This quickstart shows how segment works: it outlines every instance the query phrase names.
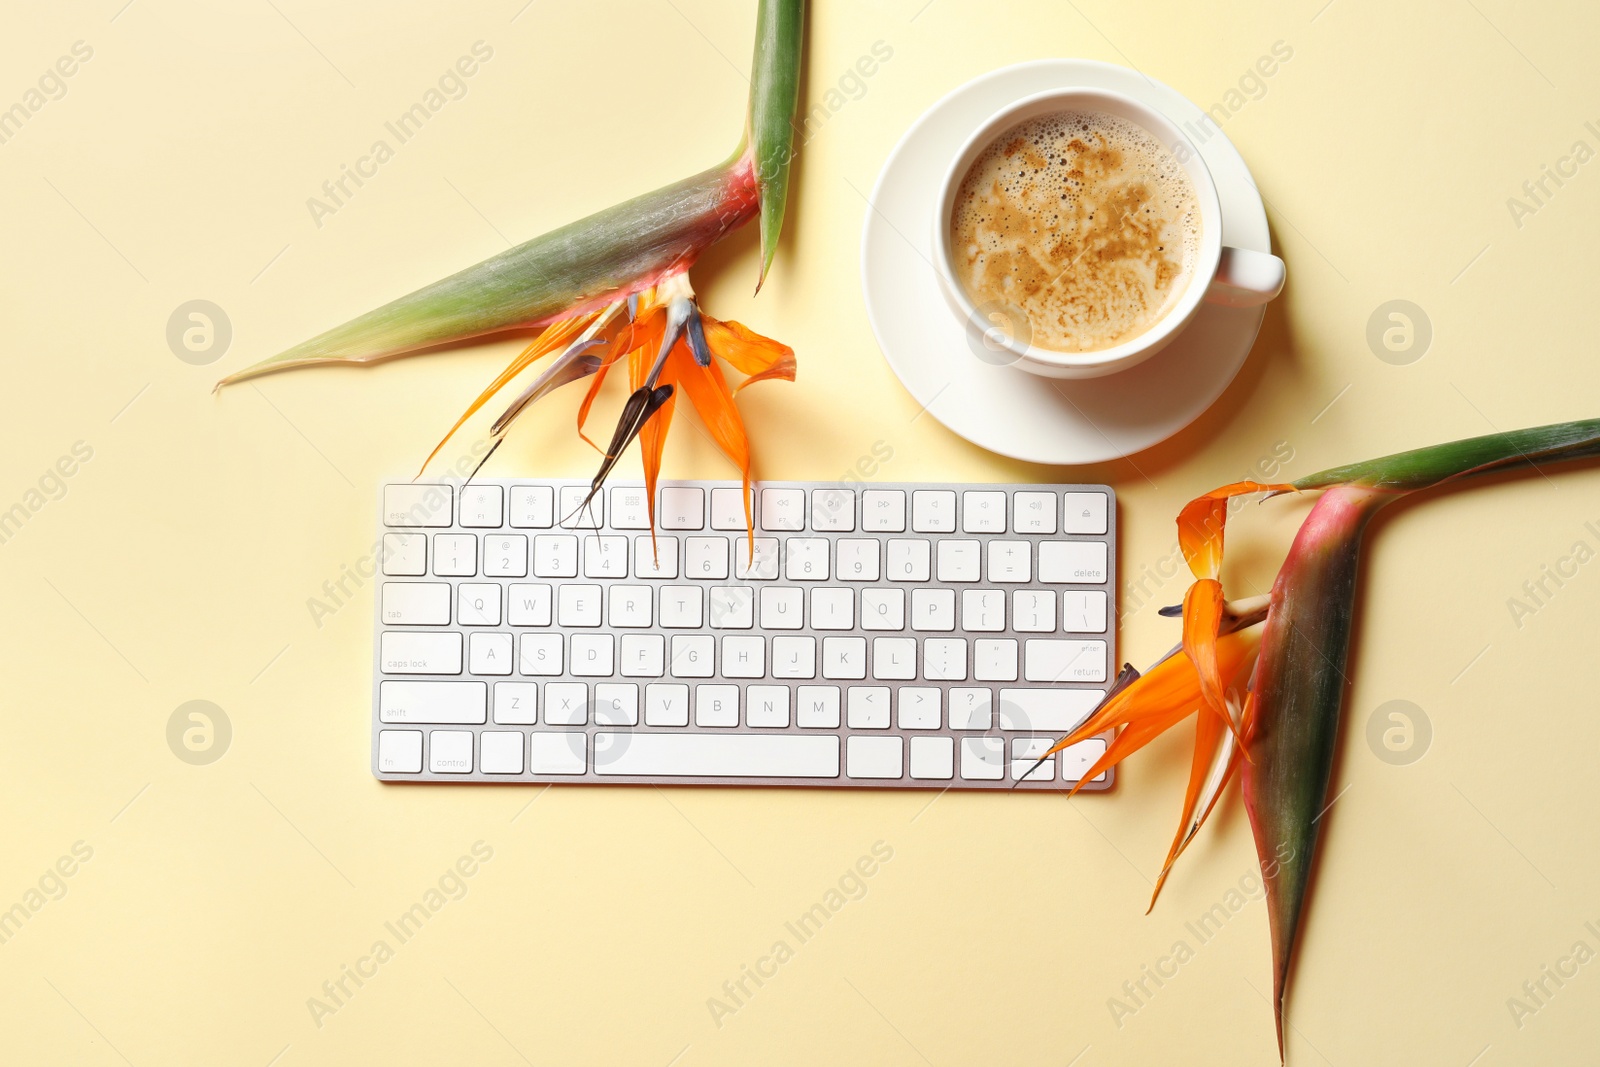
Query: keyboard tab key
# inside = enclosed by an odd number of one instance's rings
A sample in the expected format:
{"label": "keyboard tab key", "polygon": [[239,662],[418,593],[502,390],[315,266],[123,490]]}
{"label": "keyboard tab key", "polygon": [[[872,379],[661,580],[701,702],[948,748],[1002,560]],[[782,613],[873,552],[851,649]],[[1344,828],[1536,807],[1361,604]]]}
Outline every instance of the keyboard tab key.
{"label": "keyboard tab key", "polygon": [[391,582],[383,583],[381,592],[382,622],[386,625],[426,625],[441,626],[450,624],[451,590],[449,583]]}
{"label": "keyboard tab key", "polygon": [[396,527],[450,527],[453,514],[453,490],[449,485],[411,483],[385,486],[383,508],[385,525]]}
{"label": "keyboard tab key", "polygon": [[503,492],[499,485],[469,484],[460,488],[459,525],[465,528],[499,528],[503,522]]}
{"label": "keyboard tab key", "polygon": [[658,516],[662,530],[699,530],[704,528],[705,520],[704,489],[697,487],[663,487],[660,491],[660,507]]}
{"label": "keyboard tab key", "polygon": [[820,532],[853,532],[855,528],[855,493],[847,489],[813,489],[811,495],[811,529]]}
{"label": "keyboard tab key", "polygon": [[1055,492],[1018,491],[1012,499],[1013,511],[1012,532],[1019,534],[1049,535],[1057,532],[1057,498]]}
{"label": "keyboard tab key", "polygon": [[767,531],[799,531],[805,529],[805,490],[799,489],[763,488],[760,497],[760,528]]}
{"label": "keyboard tab key", "polygon": [[1003,533],[1006,527],[1006,493],[1002,491],[965,491],[962,495],[962,531],[968,533]]}
{"label": "keyboard tab key", "polygon": [[509,525],[515,528],[551,528],[554,523],[554,489],[547,485],[533,486],[511,486],[510,492]]}
{"label": "keyboard tab key", "polygon": [[862,506],[861,527],[864,532],[880,532],[897,533],[904,532],[906,527],[906,499],[904,490],[865,490],[862,495]]}
{"label": "keyboard tab key", "polygon": [[917,490],[912,492],[912,529],[917,532],[954,532],[956,528],[956,495],[954,491],[942,490]]}
{"label": "keyboard tab key", "polygon": [[1099,492],[1069,492],[1064,494],[1062,530],[1065,534],[1104,535],[1108,530],[1106,494]]}

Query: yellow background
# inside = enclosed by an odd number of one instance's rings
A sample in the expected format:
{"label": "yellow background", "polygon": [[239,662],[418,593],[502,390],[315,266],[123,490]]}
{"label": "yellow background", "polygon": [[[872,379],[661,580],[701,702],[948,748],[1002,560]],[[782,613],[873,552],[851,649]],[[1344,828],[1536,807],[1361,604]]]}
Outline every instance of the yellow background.
{"label": "yellow background", "polygon": [[[12,506],[79,440],[94,454],[0,551],[1,807],[0,908],[21,900],[78,840],[94,853],[0,950],[6,1062],[99,1064],[612,1063],[1113,1064],[1274,1062],[1264,907],[1247,903],[1203,946],[1186,928],[1255,869],[1247,825],[1234,799],[1187,855],[1153,915],[1142,913],[1178,812],[1188,738],[1170,737],[1131,763],[1113,794],[1081,798],[818,791],[380,787],[368,772],[372,589],[316,626],[306,601],[369,551],[379,480],[408,472],[519,343],[508,340],[362,371],[298,372],[210,395],[215,378],[527,237],[714,162],[731,148],[742,120],[754,9],[742,0],[328,4],[292,0],[102,0],[19,7],[0,36],[0,107],[10,106],[80,39],[94,54],[0,151],[4,389],[0,393],[0,509]],[[894,54],[859,90],[850,80],[799,156],[786,240],[767,289],[753,300],[753,231],[708,255],[694,276],[707,308],[794,344],[801,377],[747,395],[762,474],[837,479],[881,440],[894,449],[885,480],[1106,480],[1120,491],[1123,576],[1170,567],[1176,507],[1288,444],[1287,476],[1433,441],[1600,414],[1593,251],[1600,222],[1600,164],[1589,163],[1518,227],[1505,203],[1600,119],[1594,16],[1586,7],[1468,0],[1190,4],[823,0],[811,12],[808,110],[881,40]],[[1505,1003],[1600,921],[1595,630],[1600,563],[1589,563],[1518,628],[1506,602],[1581,541],[1600,548],[1600,471],[1533,474],[1395,509],[1373,531],[1334,806],[1291,1011],[1293,1064],[1562,1064],[1591,1055],[1600,1011],[1600,963],[1589,963],[1519,1028]],[[1246,367],[1219,404],[1175,440],[1120,462],[1070,471],[998,460],[922,417],[877,353],[860,300],[857,250],[865,197],[896,138],[939,95],[988,69],[1037,57],[1080,56],[1136,65],[1209,108],[1281,40],[1294,55],[1223,123],[1258,177],[1290,279]],[[344,208],[315,225],[305,204],[480,39],[494,57]],[[720,1027],[706,1006],[879,840],[894,850],[866,887]],[[494,858],[320,1028],[306,1005],[480,840]],[[491,468],[496,474],[589,475],[595,460],[571,433],[572,395],[525,419]],[[1228,580],[1239,591],[1266,583],[1304,505],[1280,499],[1235,521]],[[1365,341],[1369,315],[1392,298],[1420,304],[1434,328],[1426,357],[1405,367],[1379,361]],[[181,763],[165,740],[169,715],[192,698],[216,702],[233,723],[231,748],[208,767]],[[172,309],[200,297],[226,309],[234,340],[213,366],[181,363],[164,340]],[[1432,747],[1410,766],[1381,762],[1366,741],[1367,720],[1388,700],[1411,700],[1432,722]],[[1135,1014],[1114,1021],[1107,1001],[1184,939],[1195,953]],[[1121,655],[1142,665],[1175,641],[1175,625],[1124,598]],[[668,457],[675,475],[725,476],[708,442],[680,418]]]}

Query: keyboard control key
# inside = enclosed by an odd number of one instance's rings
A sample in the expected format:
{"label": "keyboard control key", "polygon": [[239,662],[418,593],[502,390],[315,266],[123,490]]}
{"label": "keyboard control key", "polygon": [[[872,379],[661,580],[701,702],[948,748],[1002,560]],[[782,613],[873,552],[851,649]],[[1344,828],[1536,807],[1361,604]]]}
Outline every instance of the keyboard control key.
{"label": "keyboard control key", "polygon": [[1106,494],[1098,492],[1068,492],[1064,494],[1062,532],[1069,534],[1092,535],[1104,535],[1108,530]]}
{"label": "keyboard control key", "polygon": [[846,739],[846,773],[848,777],[859,779],[899,779],[902,775],[904,740],[897,736],[870,736],[852,735]]}
{"label": "keyboard control key", "polygon": [[956,528],[956,495],[954,491],[942,490],[917,490],[912,492],[912,531],[924,533],[943,532],[954,532]]}
{"label": "keyboard control key", "polygon": [[422,768],[423,735],[421,731],[399,730],[381,730],[379,736],[378,769],[386,773],[420,773]]}
{"label": "keyboard control key", "polygon": [[383,506],[385,525],[397,527],[450,527],[453,515],[453,491],[449,485],[419,483],[385,486]]}
{"label": "keyboard control key", "polygon": [[900,533],[906,530],[906,493],[902,490],[865,490],[862,495],[862,506],[861,529],[866,532]]}
{"label": "keyboard control key", "polygon": [[760,494],[760,507],[759,524],[761,529],[767,531],[799,531],[804,529],[806,513],[805,500],[806,495],[804,489],[763,488]]}
{"label": "keyboard control key", "polygon": [[429,771],[438,774],[470,774],[473,768],[473,748],[474,736],[471,731],[431,731],[429,735]]}

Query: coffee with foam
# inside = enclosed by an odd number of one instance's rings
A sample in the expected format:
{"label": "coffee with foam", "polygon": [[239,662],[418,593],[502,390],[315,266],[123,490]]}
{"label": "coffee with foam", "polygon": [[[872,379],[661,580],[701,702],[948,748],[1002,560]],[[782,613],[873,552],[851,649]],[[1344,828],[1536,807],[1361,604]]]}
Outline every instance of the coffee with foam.
{"label": "coffee with foam", "polygon": [[1162,318],[1181,297],[1195,269],[1200,243],[1200,210],[1193,184],[1180,162],[1146,130],[1131,121],[1101,112],[1062,111],[1025,121],[997,138],[971,165],[957,194],[950,221],[955,276],[977,306],[1012,305],[1026,317],[1033,345],[1069,353],[1105,350],[1139,336]]}

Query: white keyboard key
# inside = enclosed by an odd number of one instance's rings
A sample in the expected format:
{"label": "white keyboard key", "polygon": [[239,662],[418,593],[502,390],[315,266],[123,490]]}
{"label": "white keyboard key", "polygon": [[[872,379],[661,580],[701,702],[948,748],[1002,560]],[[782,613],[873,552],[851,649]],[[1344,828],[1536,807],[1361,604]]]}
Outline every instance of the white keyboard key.
{"label": "white keyboard key", "polygon": [[[1056,755],[1061,761],[1061,780],[1065,782],[1075,782],[1081,779],[1106,752],[1107,742],[1102,738],[1090,738],[1068,747]],[[1108,773],[1103,770],[1093,781],[1105,781]]]}
{"label": "white keyboard key", "polygon": [[741,580],[773,580],[777,578],[779,567],[779,543],[778,538],[758,537],[752,542],[747,539],[738,539],[735,549],[735,576]]}
{"label": "white keyboard key", "polygon": [[547,725],[585,725],[588,718],[588,687],[586,683],[552,682],[544,686],[544,720]]}
{"label": "white keyboard key", "polygon": [[552,587],[544,584],[511,584],[507,590],[508,608],[507,615],[509,624],[513,626],[550,626],[553,619]]}
{"label": "white keyboard key", "polygon": [[1000,639],[978,639],[973,642],[973,680],[978,681],[1016,681],[1018,669],[1018,642],[1014,639],[1004,638]]}
{"label": "white keyboard key", "polygon": [[1006,528],[1006,493],[1002,491],[964,491],[962,495],[962,531],[968,533],[1003,533]]}
{"label": "white keyboard key", "polygon": [[767,531],[798,531],[804,529],[806,495],[804,489],[763,488],[760,495],[760,529]]}
{"label": "white keyboard key", "polygon": [[932,681],[963,681],[967,679],[966,640],[962,638],[929,638],[924,641],[923,678]]}
{"label": "white keyboard key", "polygon": [[608,535],[604,536],[587,536],[583,538],[583,561],[585,578],[621,578],[627,576],[628,540],[625,536]]}
{"label": "white keyboard key", "polygon": [[948,692],[950,710],[949,717],[951,729],[988,731],[993,726],[993,692],[987,688],[953,687]]}
{"label": "white keyboard key", "polygon": [[530,735],[529,770],[537,775],[583,775],[587,768],[587,738],[582,732],[535,732]]}
{"label": "white keyboard key", "polygon": [[722,651],[721,672],[724,677],[746,679],[765,677],[765,638],[758,636],[727,636],[722,639]]}
{"label": "white keyboard key", "polygon": [[817,630],[848,630],[854,628],[854,590],[847,588],[836,588],[818,587],[811,590],[811,607],[810,628]]}
{"label": "white keyboard key", "polygon": [[604,523],[605,497],[603,493],[595,495],[585,507],[584,500],[590,496],[591,488],[587,485],[561,486],[558,493],[558,524],[565,529],[599,529]]}
{"label": "white keyboard key", "polygon": [[641,677],[658,678],[664,675],[666,639],[664,635],[657,633],[625,634],[620,637],[620,653],[619,674],[625,677]]}
{"label": "white keyboard key", "polygon": [[503,494],[500,485],[469,484],[461,487],[459,506],[459,525],[464,528],[499,528],[503,523]]}
{"label": "white keyboard key", "polygon": [[1010,762],[1010,776],[1013,781],[1049,782],[1054,780],[1055,758],[1046,759],[1041,764],[1035,756],[1023,758],[1013,757]]}
{"label": "white keyboard key", "polygon": [[638,704],[638,686],[630,683],[597,683],[594,688],[594,720],[596,725],[615,726],[633,726],[638,724],[639,709]]}
{"label": "white keyboard key", "polygon": [[955,591],[946,589],[917,589],[912,591],[912,611],[911,626],[913,630],[924,632],[949,632],[955,630]]}
{"label": "white keyboard key", "polygon": [[949,780],[953,778],[954,768],[954,738],[918,736],[910,739],[910,751],[909,770],[911,778],[925,780]]}
{"label": "white keyboard key", "polygon": [[829,562],[830,542],[824,538],[788,538],[785,545],[787,556],[784,574],[789,581],[825,581],[830,577]]}
{"label": "white keyboard key", "polygon": [[468,577],[477,574],[477,534],[435,534],[433,540],[433,573],[438,576]]}
{"label": "white keyboard key", "polygon": [[480,724],[487,720],[487,684],[480,681],[396,681],[384,680],[379,683],[380,720],[385,723]]}
{"label": "white keyboard key", "polygon": [[463,583],[457,585],[457,623],[466,626],[499,626],[501,619],[501,601],[502,587],[496,583]]}
{"label": "white keyboard key", "polygon": [[967,631],[984,632],[999,632],[1005,630],[1005,592],[997,590],[962,590],[962,628]]}
{"label": "white keyboard key", "polygon": [[515,528],[549,529],[554,523],[554,492],[551,486],[541,485],[537,486],[512,486],[510,490],[509,525]]}
{"label": "white keyboard key", "polygon": [[1004,737],[977,736],[961,738],[961,778],[971,780],[1001,780],[1004,776]]}
{"label": "white keyboard key", "polygon": [[668,536],[657,536],[652,544],[652,538],[647,535],[634,538],[634,576],[641,578],[670,579],[678,577],[679,538]]}
{"label": "white keyboard key", "polygon": [[482,772],[488,774],[514,775],[523,773],[524,759],[524,735],[519,731],[485,731],[480,736],[480,746],[479,765]]}
{"label": "white keyboard key", "polygon": [[504,633],[479,633],[470,634],[469,671],[476,675],[494,676],[511,674],[514,666],[513,635]]}
{"label": "white keyboard key", "polygon": [[645,686],[645,725],[655,727],[687,727],[689,720],[689,686],[677,683],[656,683]]}
{"label": "white keyboard key", "polygon": [[539,577],[576,577],[578,570],[578,537],[567,534],[536,535],[533,539],[534,574]]}
{"label": "white keyboard key", "polygon": [[1104,535],[1108,531],[1106,494],[1098,492],[1066,492],[1064,496],[1062,531],[1067,534],[1094,535]]}
{"label": "white keyboard key", "polygon": [[451,611],[451,590],[448,583],[385,582],[382,588],[382,622],[386,625],[449,625]]}
{"label": "white keyboard key", "polygon": [[904,629],[905,603],[905,591],[897,588],[868,588],[861,591],[861,628],[865,630],[896,631]]}
{"label": "white keyboard key", "polygon": [[1056,533],[1057,525],[1056,520],[1057,502],[1056,493],[1050,492],[1018,491],[1013,498],[1013,512],[1012,531],[1019,534],[1051,535]]}
{"label": "white keyboard key", "polygon": [[873,677],[882,680],[914,680],[917,676],[916,648],[917,642],[915,638],[873,638]]}
{"label": "white keyboard key", "polygon": [[1025,583],[1031,580],[1031,545],[1028,541],[1012,540],[993,540],[987,546],[988,580],[992,582],[1011,583]]}
{"label": "white keyboard key", "polygon": [[811,522],[810,529],[821,532],[851,532],[855,530],[855,493],[847,489],[814,489],[812,493]]}
{"label": "white keyboard key", "polygon": [[650,530],[647,492],[642,486],[620,486],[610,489],[610,511],[608,524],[612,529],[623,530]]}
{"label": "white keyboard key", "polygon": [[839,687],[822,685],[803,685],[796,688],[796,725],[803,729],[837,729],[841,722],[841,695]]}
{"label": "white keyboard key", "polygon": [[383,674],[455,675],[462,672],[462,635],[458,633],[418,633],[400,631],[381,634],[380,660]]}
{"label": "white keyboard key", "polygon": [[816,675],[816,638],[809,636],[775,636],[772,641],[773,653],[771,673],[773,678],[788,679],[814,679]]}
{"label": "white keyboard key", "polygon": [[[1012,627],[1019,632],[1054,632],[1056,623],[1056,592],[1049,590],[1017,590],[1013,595]],[[1103,598],[1103,593],[1097,594]]]}
{"label": "white keyboard key", "polygon": [[880,541],[875,538],[840,538],[835,543],[836,562],[835,573],[838,580],[857,582],[877,582],[880,575]]}
{"label": "white keyboard key", "polygon": [[924,582],[929,580],[931,573],[930,563],[931,551],[931,542],[919,539],[890,539],[887,544],[887,572],[885,576],[892,582]]}
{"label": "white keyboard key", "polygon": [[748,529],[745,505],[747,501],[752,504],[751,514],[753,515],[754,492],[744,493],[740,488],[719,487],[711,489],[711,528],[715,530],[734,531],[744,531]]}
{"label": "white keyboard key", "polygon": [[790,720],[790,689],[785,685],[751,685],[746,691],[746,725],[753,728],[788,728]]}
{"label": "white keyboard key", "polygon": [[612,585],[608,591],[607,624],[613,628],[626,627],[638,628],[652,626],[653,588],[645,585]]}
{"label": "white keyboard key", "polygon": [[660,505],[658,516],[661,528],[665,530],[702,530],[705,524],[704,501],[704,489],[697,487],[663,487],[660,492]]}
{"label": "white keyboard key", "polygon": [[1106,682],[1106,643],[1102,641],[1087,641],[1048,639],[1030,639],[1025,642],[1024,657],[1024,674],[1027,681],[1036,682],[1075,681]]}
{"label": "white keyboard key", "polygon": [[570,660],[568,673],[574,676],[605,677],[614,674],[615,636],[608,633],[581,633],[572,635],[570,639]]}
{"label": "white keyboard key", "polygon": [[538,684],[531,682],[497,682],[494,687],[494,699],[493,722],[502,725],[534,725],[537,719]]}
{"label": "white keyboard key", "polygon": [[862,493],[862,513],[861,526],[863,531],[897,533],[905,531],[906,509],[905,491],[901,490],[867,490]]}
{"label": "white keyboard key", "polygon": [[684,574],[686,578],[695,579],[726,580],[729,572],[729,538],[720,536],[698,536],[685,539]]}
{"label": "white keyboard key", "polygon": [[676,635],[671,638],[671,658],[670,673],[674,678],[708,678],[713,677],[715,638],[709,635]]}
{"label": "white keyboard key", "polygon": [[1039,544],[1039,581],[1054,584],[1065,583],[1098,584],[1106,582],[1107,568],[1107,545],[1103,542],[1078,542],[1046,541]]}
{"label": "white keyboard key", "polygon": [[755,590],[749,586],[713,586],[708,590],[707,601],[708,622],[711,629],[750,629],[754,626],[755,604]]}
{"label": "white keyboard key", "polygon": [[1080,592],[1062,591],[1062,629],[1067,632],[1080,633],[1105,633],[1107,628],[1107,594],[1103,591],[1086,591]]}
{"label": "white keyboard key", "polygon": [[563,636],[558,633],[526,633],[520,636],[518,673],[525,676],[556,676],[563,673]]}
{"label": "white keyboard key", "polygon": [[897,727],[901,730],[938,730],[941,725],[942,691],[936,687],[920,687],[906,686],[899,689],[897,695]]}
{"label": "white keyboard key", "polygon": [[660,627],[676,629],[697,629],[702,626],[704,590],[698,585],[675,584],[661,587],[658,611]]}
{"label": "white keyboard key", "polygon": [[420,773],[422,766],[423,735],[421,731],[399,730],[381,730],[379,734],[378,766],[380,771],[390,773]]}
{"label": "white keyboard key", "polygon": [[426,548],[427,536],[423,534],[385,534],[382,541],[382,571],[384,575],[405,576],[421,576],[426,574]]}
{"label": "white keyboard key", "polygon": [[774,630],[800,630],[803,626],[805,592],[801,589],[790,587],[763,587],[760,596],[760,624],[763,629]]}
{"label": "white keyboard key", "polygon": [[[595,768],[597,774],[643,777],[693,777],[838,778],[840,766],[839,738],[831,735],[753,734],[665,734],[637,733],[628,736],[628,743],[611,759]],[[609,735],[596,734],[597,746]]]}
{"label": "white keyboard key", "polygon": [[701,727],[735,727],[739,725],[739,709],[740,687],[736,685],[720,684],[703,684],[695,686],[695,724]]}
{"label": "white keyboard key", "polygon": [[980,577],[981,542],[974,540],[960,540],[950,539],[938,541],[937,556],[937,574],[939,582],[978,582]]}
{"label": "white keyboard key", "polygon": [[956,528],[956,495],[954,491],[942,490],[917,490],[912,492],[912,529],[917,532],[953,532]]}
{"label": "white keyboard key", "polygon": [[452,490],[450,486],[424,483],[416,484],[388,485],[384,488],[384,525],[403,527],[449,527],[452,521],[453,505]]}
{"label": "white keyboard key", "polygon": [[851,736],[847,739],[846,756],[846,773],[848,777],[860,779],[899,779],[902,775],[903,751],[904,742],[902,738],[895,736]]}
{"label": "white keyboard key", "polygon": [[524,535],[485,535],[482,546],[484,575],[488,577],[526,577],[528,569],[528,538]]}
{"label": "white keyboard key", "polygon": [[471,731],[435,731],[428,733],[429,771],[438,774],[470,774],[473,768],[473,746],[474,736]]}
{"label": "white keyboard key", "polygon": [[557,624],[563,627],[597,627],[601,625],[604,595],[601,586],[590,584],[562,584],[557,587],[557,607],[556,614]]}
{"label": "white keyboard key", "polygon": [[859,680],[866,678],[866,639],[861,637],[825,637],[823,641],[823,677],[827,679]]}
{"label": "white keyboard key", "polygon": [[1077,728],[1104,699],[1105,691],[1098,689],[1077,690],[1061,688],[1034,689],[1004,688],[1000,690],[998,707],[1000,728],[1009,731],[1047,732],[1059,737]]}

